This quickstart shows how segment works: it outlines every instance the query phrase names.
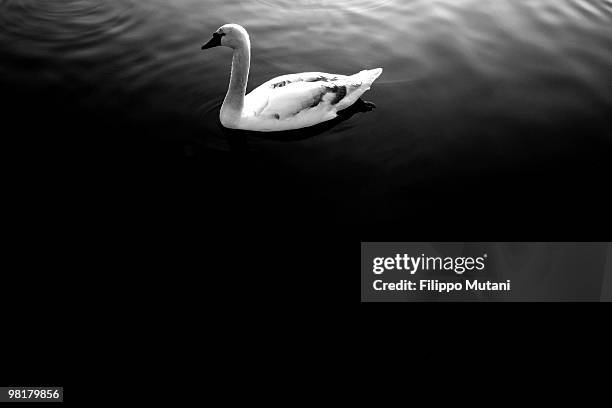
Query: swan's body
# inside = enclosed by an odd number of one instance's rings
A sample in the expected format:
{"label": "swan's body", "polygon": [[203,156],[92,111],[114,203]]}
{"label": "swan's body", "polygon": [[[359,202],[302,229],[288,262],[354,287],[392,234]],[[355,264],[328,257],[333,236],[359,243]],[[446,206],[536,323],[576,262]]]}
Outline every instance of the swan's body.
{"label": "swan's body", "polygon": [[250,64],[250,42],[248,34],[244,28],[235,24],[226,24],[217,30],[203,49],[223,45],[234,49],[229,88],[220,111],[220,120],[223,126],[228,128],[259,131],[278,131],[303,128],[333,119],[337,116],[337,112],[351,106],[371,85],[382,72],[381,68],[366,70],[350,76],[313,72],[284,75],[268,80],[245,96]]}

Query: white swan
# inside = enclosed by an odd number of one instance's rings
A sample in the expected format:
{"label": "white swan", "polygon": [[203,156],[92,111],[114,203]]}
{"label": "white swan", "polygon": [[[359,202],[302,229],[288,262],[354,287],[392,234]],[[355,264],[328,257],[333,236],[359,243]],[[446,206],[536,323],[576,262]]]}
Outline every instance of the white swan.
{"label": "white swan", "polygon": [[365,92],[382,72],[382,68],[362,71],[351,76],[339,75],[317,72],[309,72],[279,76],[264,83],[245,96],[250,65],[250,40],[247,31],[239,24],[225,24],[219,28],[201,49],[206,49],[218,46],[225,46],[233,49],[233,56],[229,87],[220,111],[220,122],[226,128],[260,131],[280,131],[307,127],[335,118],[338,111],[349,107]]}

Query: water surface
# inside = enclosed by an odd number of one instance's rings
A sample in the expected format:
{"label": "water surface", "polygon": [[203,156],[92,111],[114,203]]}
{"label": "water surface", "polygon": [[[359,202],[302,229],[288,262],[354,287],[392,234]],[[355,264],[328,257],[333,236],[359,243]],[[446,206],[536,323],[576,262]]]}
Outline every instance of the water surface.
{"label": "water surface", "polygon": [[[66,154],[83,162],[103,151],[105,158],[97,168],[104,189],[99,198],[120,207],[145,196],[135,211],[168,199],[176,208],[192,203],[201,219],[236,218],[274,224],[307,223],[331,228],[354,228],[370,239],[407,239],[407,234],[478,232],[493,234],[506,230],[565,231],[567,226],[600,228],[610,204],[605,194],[612,142],[612,0],[557,0],[435,1],[363,0],[311,1],[98,0],[0,0],[0,84],[4,90],[5,115],[19,130],[4,137],[16,141],[24,171],[43,188],[50,188],[45,173],[63,165],[62,180],[82,171],[50,157]],[[218,122],[218,110],[227,88],[231,51],[223,48],[199,51],[212,32],[227,21],[241,24],[249,31],[253,48],[249,90],[276,75],[314,70],[347,75],[366,68],[383,67],[385,71],[363,98],[378,105],[374,111],[354,114],[346,120],[284,137],[225,131]],[[94,182],[89,180],[69,185],[74,190]],[[130,182],[109,182],[116,175]]]}

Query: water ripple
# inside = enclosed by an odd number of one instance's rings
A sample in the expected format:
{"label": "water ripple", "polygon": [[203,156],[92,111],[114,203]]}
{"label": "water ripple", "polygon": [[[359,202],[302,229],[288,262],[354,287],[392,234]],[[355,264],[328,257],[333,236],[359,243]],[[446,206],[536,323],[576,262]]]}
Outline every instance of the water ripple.
{"label": "water ripple", "polygon": [[82,0],[48,1],[25,0],[13,1],[5,0],[0,3],[0,40],[4,45],[22,53],[38,53],[47,54],[57,52],[70,52],[93,47],[99,44],[112,42],[115,37],[134,29],[134,25],[141,16],[135,12],[135,2],[128,0],[122,0],[115,2],[109,2],[101,0]]}
{"label": "water ripple", "polygon": [[[383,95],[379,112],[398,128],[411,127],[425,116],[440,117],[465,108],[468,99],[478,114],[496,109],[498,117],[540,115],[543,122],[558,113],[559,100],[575,112],[604,112],[612,101],[609,79],[612,66],[612,0],[502,0],[484,3],[476,0],[335,0],[258,0],[254,2],[193,0],[106,1],[102,0],[0,0],[0,73],[10,80],[16,79],[25,83],[48,80],[64,88],[83,88],[88,106],[112,101],[153,111],[204,112],[208,118],[226,92],[231,56],[227,48],[200,52],[200,47],[214,29],[226,22],[242,23],[251,33],[253,53],[249,90],[271,77],[289,72],[318,71],[349,73],[370,67],[384,66],[384,74],[367,96],[375,100]],[[421,116],[409,116],[401,110],[407,106],[419,106]],[[539,111],[523,109],[525,100],[539,101]]]}
{"label": "water ripple", "polygon": [[397,0],[338,0],[331,2],[323,0],[306,0],[299,2],[292,0],[255,0],[258,2],[271,7],[294,11],[314,10],[327,11],[333,10],[356,11],[364,11],[376,9],[387,5],[396,1]]}

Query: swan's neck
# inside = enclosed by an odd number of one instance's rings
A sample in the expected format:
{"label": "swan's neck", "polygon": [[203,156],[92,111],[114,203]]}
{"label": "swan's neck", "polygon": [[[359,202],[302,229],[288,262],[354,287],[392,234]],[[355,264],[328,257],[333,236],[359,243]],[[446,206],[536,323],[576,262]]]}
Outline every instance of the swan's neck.
{"label": "swan's neck", "polygon": [[243,45],[234,49],[231,71],[229,87],[221,109],[221,118],[229,121],[236,121],[240,118],[244,105],[244,99],[246,91],[250,64],[250,45],[248,39]]}

